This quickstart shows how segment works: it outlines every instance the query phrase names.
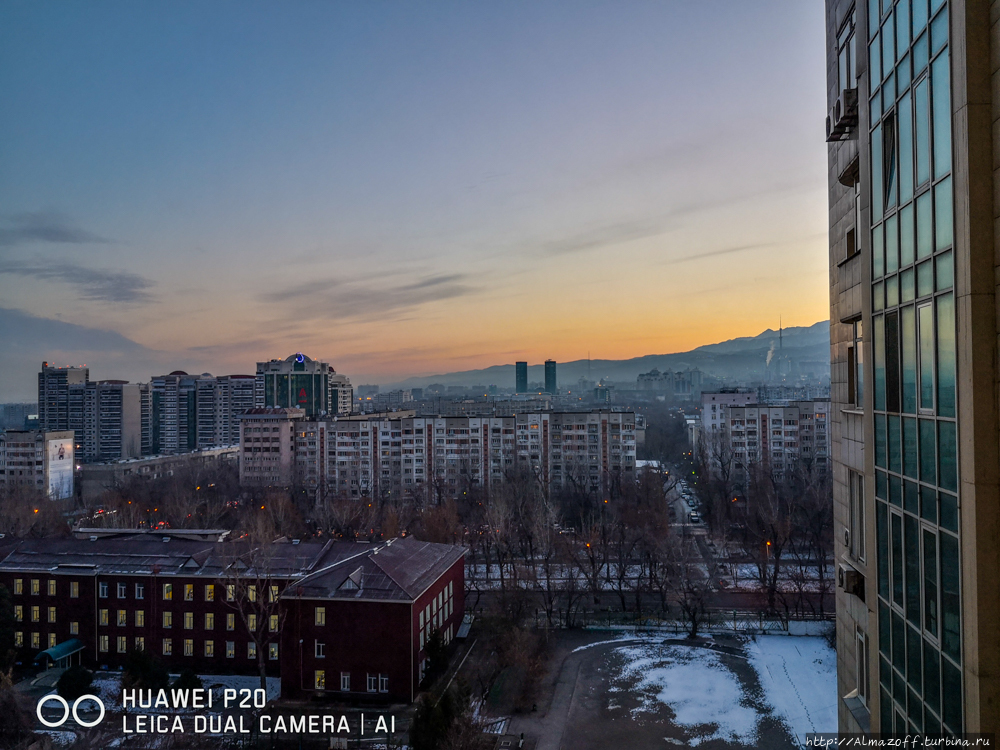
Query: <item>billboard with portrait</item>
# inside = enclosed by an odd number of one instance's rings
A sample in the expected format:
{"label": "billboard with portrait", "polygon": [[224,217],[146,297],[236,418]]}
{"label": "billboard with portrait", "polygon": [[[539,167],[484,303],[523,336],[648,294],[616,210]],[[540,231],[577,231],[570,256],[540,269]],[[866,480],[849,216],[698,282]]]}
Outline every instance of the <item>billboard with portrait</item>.
{"label": "billboard with portrait", "polygon": [[68,498],[73,496],[74,460],[74,448],[72,439],[56,439],[47,441],[48,469],[48,499],[59,500]]}

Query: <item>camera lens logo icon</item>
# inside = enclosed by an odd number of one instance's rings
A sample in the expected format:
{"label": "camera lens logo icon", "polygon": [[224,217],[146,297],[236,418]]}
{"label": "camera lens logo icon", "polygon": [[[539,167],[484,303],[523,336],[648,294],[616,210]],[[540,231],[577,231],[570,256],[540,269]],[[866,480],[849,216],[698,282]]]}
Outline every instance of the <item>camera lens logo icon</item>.
{"label": "camera lens logo icon", "polygon": [[[44,696],[38,703],[36,709],[36,715],[39,721],[47,727],[52,728],[60,727],[67,722],[71,714],[78,725],[89,728],[98,725],[105,718],[105,707],[102,700],[94,695],[86,694],[77,698],[70,707],[69,703],[62,697],[56,694]],[[89,700],[95,702],[99,708],[100,713],[97,719],[91,722],[87,722],[80,718],[78,711],[81,703]],[[43,717],[42,712],[43,705],[50,702],[54,702],[60,704],[64,710],[61,718],[55,721],[50,721]]]}

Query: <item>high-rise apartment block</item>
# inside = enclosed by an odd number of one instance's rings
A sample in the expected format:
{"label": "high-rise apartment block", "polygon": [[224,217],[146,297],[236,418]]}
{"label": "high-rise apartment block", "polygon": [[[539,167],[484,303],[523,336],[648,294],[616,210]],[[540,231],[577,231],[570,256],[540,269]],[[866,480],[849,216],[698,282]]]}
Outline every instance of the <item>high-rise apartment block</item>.
{"label": "high-rise apartment block", "polygon": [[89,368],[72,366],[60,367],[43,362],[38,378],[38,399],[39,427],[44,430],[65,430],[78,429],[79,423],[73,424],[74,418],[78,420],[82,418],[82,392],[78,390],[71,390],[73,386],[84,386],[89,380]]}
{"label": "high-rise apartment block", "polygon": [[522,361],[515,364],[515,393],[526,393],[528,389],[527,361]]}
{"label": "high-rise apartment block", "polygon": [[300,352],[281,360],[276,359],[257,363],[255,407],[260,408],[296,408],[304,410],[307,417],[312,418],[350,413],[353,405],[353,392],[349,379],[339,374],[327,363],[314,360]]}
{"label": "high-rise apartment block", "polygon": [[838,574],[837,609],[839,723],[841,732],[916,733],[997,732],[1000,727],[1000,435],[997,285],[1000,220],[996,190],[1000,144],[1000,29],[997,2],[982,0],[826,0],[829,164],[832,381],[831,437]]}
{"label": "high-rise apartment block", "polygon": [[[495,485],[520,472],[531,472],[552,492],[572,485],[603,494],[619,490],[635,478],[636,426],[635,413],[606,411],[525,413],[506,417],[420,417],[394,414],[360,415],[334,420],[301,420],[301,410],[266,409],[253,411],[243,419],[242,460],[283,469],[279,470],[241,468],[241,476],[247,484],[297,485],[348,496],[381,495],[396,493],[431,493],[445,497],[457,496],[471,487]],[[283,440],[288,429],[294,429],[296,437],[294,446]],[[294,474],[290,479],[284,470],[294,458]],[[261,480],[264,475],[278,479]]]}

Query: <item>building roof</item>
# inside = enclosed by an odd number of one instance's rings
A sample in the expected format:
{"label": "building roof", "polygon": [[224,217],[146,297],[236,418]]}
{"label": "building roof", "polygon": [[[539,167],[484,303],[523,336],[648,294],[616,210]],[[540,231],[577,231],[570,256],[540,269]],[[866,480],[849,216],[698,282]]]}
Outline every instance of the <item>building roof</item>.
{"label": "building roof", "polygon": [[343,599],[376,599],[396,601],[414,601],[436,580],[458,561],[464,558],[465,550],[458,546],[423,542],[406,537],[372,545],[366,549],[338,560],[287,588],[284,595],[288,597]]}
{"label": "building roof", "polygon": [[407,537],[373,544],[363,542],[278,540],[270,544],[254,546],[243,540],[226,541],[173,538],[168,534],[152,534],[139,530],[122,536],[79,538],[39,539],[0,538],[0,571],[44,574],[174,576],[220,580],[234,575],[290,580],[290,595],[314,598],[414,600],[464,555],[463,547],[422,542]]}

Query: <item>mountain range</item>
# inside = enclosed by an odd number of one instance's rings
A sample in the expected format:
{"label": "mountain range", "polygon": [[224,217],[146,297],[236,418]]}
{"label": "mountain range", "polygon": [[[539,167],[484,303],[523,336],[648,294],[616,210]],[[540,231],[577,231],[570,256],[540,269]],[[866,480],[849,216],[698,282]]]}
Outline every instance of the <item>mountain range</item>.
{"label": "mountain range", "polygon": [[[828,321],[820,321],[810,326],[785,328],[780,331],[769,329],[755,336],[737,338],[718,343],[701,346],[687,352],[647,355],[624,360],[587,359],[558,363],[558,382],[561,387],[574,387],[580,378],[625,384],[635,382],[638,375],[656,369],[661,371],[699,369],[707,376],[724,381],[754,382],[781,375],[804,376],[818,379],[829,378],[830,344]],[[515,364],[503,364],[480,369],[409,378],[391,387],[407,389],[426,386],[433,383],[463,386],[496,384],[501,387],[513,387],[515,379]],[[528,382],[542,382],[544,378],[544,364],[528,364]]]}

